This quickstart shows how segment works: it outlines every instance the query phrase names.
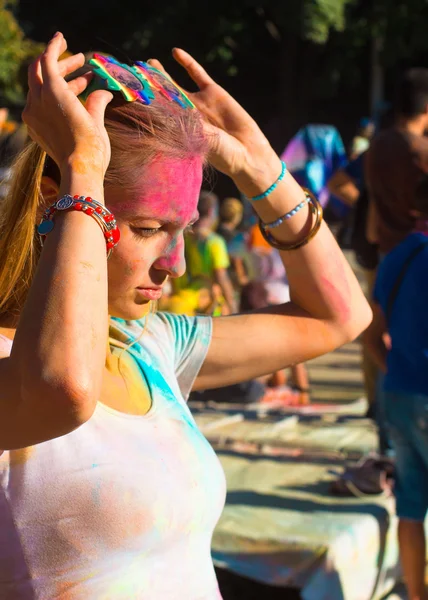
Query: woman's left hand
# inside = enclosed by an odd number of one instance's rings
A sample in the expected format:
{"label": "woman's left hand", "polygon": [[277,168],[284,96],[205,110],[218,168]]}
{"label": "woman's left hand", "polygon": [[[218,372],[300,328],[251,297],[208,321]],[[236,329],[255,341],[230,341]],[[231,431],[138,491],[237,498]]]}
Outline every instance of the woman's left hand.
{"label": "woman's left hand", "polygon": [[[221,87],[211,78],[201,65],[196,62],[188,53],[180,49],[173,49],[173,55],[176,61],[185,68],[192,80],[197,84],[199,91],[193,93],[185,91],[197,108],[205,116],[204,127],[210,141],[209,161],[217,169],[232,178],[240,189],[246,194],[245,187],[249,188],[249,195],[258,193],[259,185],[264,185],[266,180],[267,187],[277,178],[281,168],[278,157],[257,124],[245,110]],[[164,70],[158,60],[150,60],[150,64],[155,67]]]}

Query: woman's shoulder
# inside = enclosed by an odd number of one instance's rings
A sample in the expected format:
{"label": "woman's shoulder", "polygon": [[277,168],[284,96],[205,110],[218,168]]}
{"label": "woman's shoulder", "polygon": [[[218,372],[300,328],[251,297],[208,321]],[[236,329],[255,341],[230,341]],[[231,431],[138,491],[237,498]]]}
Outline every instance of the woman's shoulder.
{"label": "woman's shoulder", "polygon": [[118,320],[118,324],[123,334],[128,337],[129,343],[139,344],[137,352],[143,352],[146,359],[151,355],[159,370],[163,370],[165,378],[174,374],[180,388],[183,398],[187,398],[200,369],[205,359],[211,339],[212,331],[212,318],[204,316],[193,317],[165,312],[158,312],[140,320],[127,322]]}
{"label": "woman's shoulder", "polygon": [[189,339],[195,336],[202,337],[210,334],[211,328],[211,317],[201,316],[195,317],[182,314],[177,314],[160,311],[150,316],[147,325],[148,331],[160,339],[168,339],[176,347],[187,343]]}
{"label": "woman's shoulder", "polygon": [[159,311],[139,320],[127,321],[120,319],[112,318],[113,327],[119,335],[114,335],[113,338],[120,338],[121,343],[130,344],[137,342],[143,346],[147,344],[149,340],[153,341],[164,348],[169,347],[174,348],[185,345],[193,337],[199,337],[201,340],[207,338],[207,344],[211,334],[211,317],[192,317],[181,314],[175,314],[168,312]]}

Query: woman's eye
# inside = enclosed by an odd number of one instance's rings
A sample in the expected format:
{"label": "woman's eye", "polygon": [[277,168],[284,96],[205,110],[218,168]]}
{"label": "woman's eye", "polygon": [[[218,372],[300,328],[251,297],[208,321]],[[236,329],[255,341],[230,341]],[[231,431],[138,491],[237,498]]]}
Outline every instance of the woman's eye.
{"label": "woman's eye", "polygon": [[145,238],[150,237],[156,234],[162,228],[133,228],[134,235],[138,237],[143,237]]}
{"label": "woman's eye", "polygon": [[[132,230],[135,237],[140,238],[146,238],[151,237],[164,229],[161,227],[153,228],[131,227]],[[185,228],[184,234],[193,234],[193,223]]]}

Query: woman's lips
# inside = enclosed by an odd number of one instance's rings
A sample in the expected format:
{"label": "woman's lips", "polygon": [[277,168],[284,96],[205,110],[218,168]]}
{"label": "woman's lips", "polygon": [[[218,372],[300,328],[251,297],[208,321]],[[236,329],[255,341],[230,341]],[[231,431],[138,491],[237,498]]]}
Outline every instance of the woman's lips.
{"label": "woman's lips", "polygon": [[162,288],[150,288],[138,287],[137,289],[141,295],[148,299],[149,300],[158,300],[161,298],[162,294]]}

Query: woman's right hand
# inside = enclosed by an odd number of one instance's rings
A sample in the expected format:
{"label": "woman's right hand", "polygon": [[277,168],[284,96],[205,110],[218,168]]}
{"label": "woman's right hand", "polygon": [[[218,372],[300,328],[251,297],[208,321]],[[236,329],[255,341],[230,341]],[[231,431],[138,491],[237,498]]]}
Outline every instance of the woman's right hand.
{"label": "woman's right hand", "polygon": [[28,128],[30,137],[39,144],[56,163],[61,171],[73,169],[80,173],[99,175],[103,178],[109,164],[111,152],[110,143],[104,124],[104,116],[106,107],[113,97],[110,92],[102,90],[94,91],[88,98],[84,106],[77,97],[85,90],[93,74],[81,76],[67,83],[64,77],[84,65],[85,58],[82,53],[70,56],[60,61],[59,57],[66,51],[67,44],[62,34],[58,32],[49,42],[43,54],[39,56],[29,68],[28,77],[29,90],[26,104],[22,117]]}

